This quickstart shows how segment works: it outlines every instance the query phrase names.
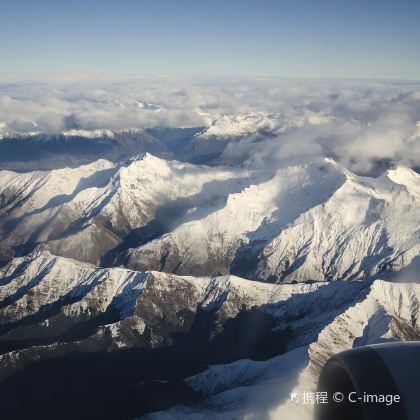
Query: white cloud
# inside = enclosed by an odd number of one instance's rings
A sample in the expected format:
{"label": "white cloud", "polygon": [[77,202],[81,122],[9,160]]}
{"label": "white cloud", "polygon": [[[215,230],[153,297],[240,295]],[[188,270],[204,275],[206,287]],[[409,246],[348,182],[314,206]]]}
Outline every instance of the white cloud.
{"label": "white cloud", "polygon": [[[226,153],[234,153],[235,146],[242,155],[247,150],[251,153],[263,156],[268,153],[267,159],[292,159],[329,154],[356,170],[368,170],[374,159],[388,159],[402,161],[412,165],[420,165],[419,128],[415,126],[420,117],[420,83],[320,81],[275,79],[256,80],[234,79],[221,80],[154,78],[133,78],[119,79],[113,78],[73,77],[69,78],[32,79],[20,80],[12,78],[0,80],[0,121],[15,130],[55,132],[73,128],[92,129],[121,129],[131,127],[170,126],[175,127],[204,126],[224,114],[239,115],[262,112],[275,114],[278,138],[267,142],[257,143],[250,141],[239,146],[232,145]],[[148,104],[140,107],[139,103]]]}

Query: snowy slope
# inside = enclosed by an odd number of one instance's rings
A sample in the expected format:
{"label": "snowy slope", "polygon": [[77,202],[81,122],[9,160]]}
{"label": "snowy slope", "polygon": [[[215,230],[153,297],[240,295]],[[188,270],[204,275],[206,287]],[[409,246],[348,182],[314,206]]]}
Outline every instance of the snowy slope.
{"label": "snowy slope", "polygon": [[185,275],[235,274],[246,278],[273,282],[318,281],[383,276],[407,266],[420,251],[420,175],[405,166],[399,166],[376,178],[356,176],[331,160],[281,167],[273,173],[271,169],[221,166],[213,167],[163,160],[147,153],[118,165],[102,160],[74,169],[68,168],[46,172],[17,173],[8,171],[0,171],[0,230],[3,245],[20,253],[30,251],[40,244],[52,253],[98,264],[105,255],[104,264],[121,265],[138,270],[155,270]]}
{"label": "snowy slope", "polygon": [[299,112],[289,113],[252,112],[241,114],[228,114],[212,115],[202,112],[202,117],[208,120],[208,127],[192,137],[183,151],[182,155],[193,162],[231,162],[242,161],[247,155],[246,151],[251,145],[261,142],[268,142],[275,137],[281,145],[283,135],[288,134],[301,127],[319,126],[328,123],[334,122],[335,118],[328,114],[309,112],[303,113]]}
{"label": "snowy slope", "polygon": [[161,160],[149,154],[144,154],[119,166],[106,161],[100,161],[75,169],[63,169],[46,172],[36,172],[20,174],[8,171],[0,171],[0,226],[2,230],[3,244],[12,247],[46,242],[54,253],[96,263],[105,252],[121,243],[123,237],[135,229],[141,228],[155,219],[157,210],[168,204],[167,214],[161,214],[162,219],[168,218],[190,211],[189,218],[202,207],[209,210],[230,192],[240,189],[245,173],[222,168],[215,169]]}
{"label": "snowy slope", "polygon": [[270,180],[249,187],[238,193],[230,195],[224,207],[200,219],[185,223],[166,235],[130,251],[127,256],[127,266],[138,269],[155,269],[182,274],[207,275],[217,272],[224,273],[232,272],[248,278],[273,281],[326,280],[360,278],[399,269],[408,264],[420,251],[419,175],[407,168],[399,167],[378,178],[356,176],[329,159],[322,164],[308,164],[279,169]]}
{"label": "snowy slope", "polygon": [[[346,173],[346,182],[321,206],[317,206],[302,215],[268,244],[260,255],[261,262],[256,271],[258,277],[266,278],[270,276],[298,279],[310,278],[314,279],[359,278],[376,275],[386,270],[398,270],[407,265],[419,254],[420,233],[419,226],[419,203],[420,175],[408,169],[400,167],[377,179],[358,177]],[[394,174],[402,172],[406,175],[395,181]],[[299,259],[302,263],[296,264]]]}
{"label": "snowy slope", "polygon": [[213,137],[220,139],[244,136],[257,133],[261,131],[267,132],[272,131],[279,125],[277,120],[279,116],[262,113],[250,113],[252,114],[236,115],[224,115],[214,120],[210,126],[202,133],[196,136],[197,138],[205,140]]}
{"label": "snowy slope", "polygon": [[[25,173],[18,173],[10,171],[0,171],[0,188],[1,206],[0,211],[2,216],[13,214],[19,216],[32,211],[41,209],[46,206],[54,200],[59,201],[56,197],[62,196],[61,201],[65,201],[64,198],[78,192],[82,188],[87,188],[89,185],[89,180],[93,184],[103,182],[108,178],[100,176],[102,171],[114,168],[113,163],[103,160],[99,161],[73,169],[67,168],[44,172],[40,171]],[[110,172],[105,172],[108,176]]]}

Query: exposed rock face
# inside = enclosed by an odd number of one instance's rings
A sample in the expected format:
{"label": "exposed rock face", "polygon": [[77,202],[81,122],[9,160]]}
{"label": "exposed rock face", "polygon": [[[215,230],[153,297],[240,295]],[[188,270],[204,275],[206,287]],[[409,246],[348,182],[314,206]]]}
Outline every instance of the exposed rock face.
{"label": "exposed rock face", "polygon": [[[207,383],[206,395],[222,394],[240,381],[244,385],[258,378],[263,383],[276,373],[295,376],[303,368],[306,358],[304,348],[314,340],[321,329],[352,304],[366,295],[368,283],[360,281],[280,285],[255,282],[232,276],[205,278],[182,277],[158,272],[138,272],[117,268],[98,268],[92,265],[52,255],[44,251],[13,260],[0,270],[0,317],[1,383],[12,387],[19,371],[28,372],[25,381],[31,381],[32,364],[34,360],[47,364],[55,360],[54,366],[64,366],[80,354],[81,360],[93,352],[119,355],[121,351],[161,350],[162,364],[168,356],[166,349],[177,354],[195,355],[196,371],[204,368],[206,363],[224,363],[249,357],[263,360],[283,353],[287,354],[266,362],[253,362],[253,374],[246,379],[235,375],[222,387],[208,379],[188,382],[190,387],[202,392],[196,383]],[[146,358],[150,355],[127,353],[127,357]],[[206,408],[211,412],[213,403],[209,401]],[[247,362],[238,365],[240,371]]]}
{"label": "exposed rock face", "polygon": [[[232,276],[213,278],[182,277],[156,272],[137,272],[116,268],[103,269],[61,257],[54,256],[47,252],[38,252],[26,257],[14,259],[0,271],[0,350],[4,353],[2,374],[7,376],[22,361],[28,360],[35,355],[38,359],[70,351],[87,349],[95,343],[95,348],[105,350],[140,347],[149,348],[181,346],[183,337],[174,333],[194,333],[196,328],[200,336],[195,338],[197,346],[208,346],[212,334],[222,334],[226,325],[231,319],[230,328],[248,319],[259,319],[262,334],[269,333],[272,327],[280,324],[268,309],[285,301],[293,295],[317,290],[321,285],[297,285],[281,286],[251,282]],[[212,340],[218,352],[224,343]],[[263,308],[266,304],[268,308],[261,313],[254,308]],[[241,320],[242,312],[246,318]],[[280,328],[279,336],[284,328]]]}
{"label": "exposed rock face", "polygon": [[14,256],[14,253],[12,249],[6,246],[0,245],[0,266],[1,266],[12,260]]}
{"label": "exposed rock face", "polygon": [[[328,313],[333,316],[315,336],[305,335],[307,344],[289,351],[285,354],[266,361],[242,360],[231,364],[211,366],[206,370],[185,380],[195,390],[205,393],[206,399],[191,407],[176,407],[166,412],[157,413],[147,418],[156,418],[193,419],[202,417],[222,416],[229,419],[240,418],[246,414],[257,417],[266,416],[270,418],[285,418],[293,420],[312,418],[313,405],[294,404],[290,400],[291,393],[301,396],[304,391],[310,391],[315,389],[320,369],[328,358],[338,352],[362,345],[401,340],[418,340],[419,335],[418,302],[420,295],[420,285],[409,283],[393,283],[376,279],[372,284],[368,293],[354,305],[345,310],[339,304],[339,294],[332,294],[327,285],[316,291],[330,297],[329,307],[323,306],[320,312],[324,315]],[[309,293],[297,296],[299,303],[310,307],[315,305],[315,298]],[[316,325],[321,326],[321,318],[311,313],[310,317]],[[305,318],[300,319],[305,323]]]}

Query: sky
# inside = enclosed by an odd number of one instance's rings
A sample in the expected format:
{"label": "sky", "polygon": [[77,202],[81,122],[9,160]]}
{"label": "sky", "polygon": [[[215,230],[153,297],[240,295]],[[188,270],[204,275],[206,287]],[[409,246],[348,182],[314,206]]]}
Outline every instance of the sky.
{"label": "sky", "polygon": [[12,74],[29,73],[35,74],[88,73],[131,75],[143,75],[279,77],[393,79],[420,80],[420,24],[420,2],[415,0],[232,0],[136,0],[0,0],[0,72]]}

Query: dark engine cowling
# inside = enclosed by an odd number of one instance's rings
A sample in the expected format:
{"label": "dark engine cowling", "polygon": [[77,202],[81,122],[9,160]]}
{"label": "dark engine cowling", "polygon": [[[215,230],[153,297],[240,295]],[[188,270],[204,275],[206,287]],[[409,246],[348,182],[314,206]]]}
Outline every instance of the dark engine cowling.
{"label": "dark engine cowling", "polygon": [[420,342],[406,342],[404,343],[389,343],[360,347],[342,352],[329,359],[324,366],[320,375],[317,392],[328,392],[328,404],[318,404],[315,408],[315,420],[420,420]]}

